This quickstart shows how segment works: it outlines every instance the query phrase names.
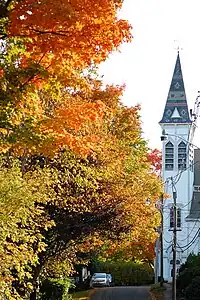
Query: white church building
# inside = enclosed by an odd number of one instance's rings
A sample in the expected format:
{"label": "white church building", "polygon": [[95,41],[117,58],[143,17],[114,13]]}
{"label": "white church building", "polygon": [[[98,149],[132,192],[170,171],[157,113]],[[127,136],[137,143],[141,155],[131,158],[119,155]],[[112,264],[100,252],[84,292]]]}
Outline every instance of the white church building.
{"label": "white church building", "polygon": [[[200,150],[193,145],[193,138],[198,115],[199,97],[196,100],[194,111],[189,110],[188,107],[181,67],[179,52],[178,53],[172,79],[163,114],[160,124],[162,132],[162,177],[165,189],[165,193],[169,194],[170,198],[164,200],[160,208],[163,218],[162,240],[163,240],[163,279],[171,282],[173,273],[173,253],[174,205],[173,192],[176,192],[176,212],[177,216],[176,221],[176,233],[177,237],[176,242],[176,269],[177,273],[181,264],[185,262],[190,253],[200,253],[200,235],[199,230],[200,222]],[[155,274],[157,281],[161,273],[161,252],[160,239],[156,244]]]}

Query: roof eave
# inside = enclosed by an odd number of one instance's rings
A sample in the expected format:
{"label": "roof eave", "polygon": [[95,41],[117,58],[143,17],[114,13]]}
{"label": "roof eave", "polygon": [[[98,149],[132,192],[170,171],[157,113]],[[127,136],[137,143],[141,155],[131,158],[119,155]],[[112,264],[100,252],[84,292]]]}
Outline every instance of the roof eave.
{"label": "roof eave", "polygon": [[165,124],[172,125],[177,124],[177,125],[181,124],[179,125],[186,124],[188,125],[192,123],[192,121],[191,120],[186,122],[178,122],[180,123],[176,122],[166,122],[161,120],[159,123],[160,124]]}
{"label": "roof eave", "polygon": [[200,218],[198,217],[193,217],[189,215],[189,217],[188,215],[185,219],[186,222],[200,222]]}

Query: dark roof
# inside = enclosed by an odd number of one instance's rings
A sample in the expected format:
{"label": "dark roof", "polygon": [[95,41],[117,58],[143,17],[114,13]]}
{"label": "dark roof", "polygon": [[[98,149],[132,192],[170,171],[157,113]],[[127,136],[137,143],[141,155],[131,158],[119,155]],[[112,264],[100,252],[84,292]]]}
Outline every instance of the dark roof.
{"label": "dark roof", "polygon": [[183,77],[182,73],[180,60],[179,53],[178,53],[175,66],[169,91],[164,111],[163,116],[160,122],[159,121],[160,124],[165,123],[191,123],[191,120],[189,114],[184,85]]}
{"label": "dark roof", "polygon": [[[190,212],[187,218],[185,219],[195,219],[195,220],[200,218],[200,189],[199,191],[195,191],[195,189],[194,189],[192,199],[191,205]],[[193,186],[200,187],[200,149],[195,149],[194,152],[194,182]]]}

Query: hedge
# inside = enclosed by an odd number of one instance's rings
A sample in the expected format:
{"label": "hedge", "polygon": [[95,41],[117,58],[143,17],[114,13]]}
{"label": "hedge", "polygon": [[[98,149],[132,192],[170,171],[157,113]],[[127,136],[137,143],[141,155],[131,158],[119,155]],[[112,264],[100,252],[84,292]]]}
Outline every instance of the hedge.
{"label": "hedge", "polygon": [[199,300],[200,298],[200,287],[199,289],[200,283],[200,255],[198,255],[190,254],[186,262],[180,267],[180,271],[179,275],[177,279],[177,294],[179,297],[183,297],[187,300]]}
{"label": "hedge", "polygon": [[63,279],[56,279],[48,278],[43,281],[40,288],[40,299],[43,300],[64,300],[71,299],[71,296],[68,295],[68,292],[71,285],[71,281],[67,278]]}
{"label": "hedge", "polygon": [[154,277],[154,272],[152,268],[147,264],[138,263],[132,262],[98,262],[94,268],[94,272],[103,272],[112,274],[114,284],[120,286],[142,285],[150,284],[153,283]]}

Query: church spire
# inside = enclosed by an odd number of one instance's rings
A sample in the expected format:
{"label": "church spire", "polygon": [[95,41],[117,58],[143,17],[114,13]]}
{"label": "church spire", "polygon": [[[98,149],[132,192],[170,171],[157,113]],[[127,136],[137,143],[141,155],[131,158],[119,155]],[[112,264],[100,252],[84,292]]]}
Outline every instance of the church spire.
{"label": "church spire", "polygon": [[162,119],[159,123],[161,124],[174,123],[187,123],[187,124],[192,122],[189,115],[188,108],[185,91],[183,78],[182,73],[180,60],[179,51],[178,52],[177,58],[176,62],[172,79],[167,99]]}

